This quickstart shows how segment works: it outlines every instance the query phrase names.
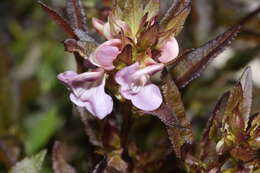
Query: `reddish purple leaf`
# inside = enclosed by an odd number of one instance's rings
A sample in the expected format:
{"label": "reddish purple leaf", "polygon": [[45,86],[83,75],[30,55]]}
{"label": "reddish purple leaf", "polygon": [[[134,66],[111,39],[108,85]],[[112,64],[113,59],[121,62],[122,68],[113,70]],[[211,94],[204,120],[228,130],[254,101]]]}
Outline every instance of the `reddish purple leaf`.
{"label": "reddish purple leaf", "polygon": [[55,11],[40,1],[38,1],[38,2],[46,13],[63,29],[70,37],[77,39],[77,37],[73,30],[66,20],[62,17]]}
{"label": "reddish purple leaf", "polygon": [[202,135],[202,138],[199,144],[198,150],[199,149],[198,155],[199,159],[210,165],[209,167],[213,167],[217,165],[219,166],[224,162],[220,162],[218,158],[218,155],[216,151],[216,145],[217,141],[222,137],[221,132],[220,130],[222,126],[222,120],[223,116],[230,93],[226,92],[218,101],[212,113],[211,117],[208,121],[207,125]]}
{"label": "reddish purple leaf", "polygon": [[75,29],[80,29],[84,31],[87,31],[86,18],[85,11],[84,13],[84,8],[83,8],[81,0],[67,0],[66,3],[66,8],[69,19],[71,26]]}
{"label": "reddish purple leaf", "polygon": [[148,48],[153,46],[156,42],[158,38],[159,32],[159,25],[160,24],[156,23],[150,27],[146,30],[140,33],[139,41],[137,45],[140,49],[145,50]]}
{"label": "reddish purple leaf", "polygon": [[232,40],[237,34],[239,32],[240,26],[235,26],[233,27],[232,27],[228,30],[214,39],[208,42],[199,48],[195,49],[191,49],[178,57],[174,61],[169,63],[168,66],[170,67],[169,71],[171,75],[178,87],[182,88],[184,87],[190,82],[196,78],[200,76],[200,75],[209,63],[219,54],[223,51],[226,46],[230,44]]}
{"label": "reddish purple leaf", "polygon": [[193,143],[194,139],[193,137],[191,125],[187,117],[184,106],[182,101],[181,94],[178,88],[174,82],[175,81],[172,81],[170,76],[168,73],[166,77],[165,76],[165,81],[162,87],[162,88],[164,99],[166,103],[170,108],[177,118],[181,127],[185,128],[185,132],[184,130],[181,135],[185,140],[186,143],[191,144]]}
{"label": "reddish purple leaf", "polygon": [[166,126],[166,127],[171,128],[175,128],[179,126],[178,123],[178,119],[177,121],[176,117],[173,112],[172,113],[170,107],[164,104],[162,104],[161,107],[154,111],[141,111],[142,113],[149,114],[153,115],[159,118]]}
{"label": "reddish purple leaf", "polygon": [[181,135],[181,130],[178,121],[168,105],[163,104],[161,107],[154,111],[148,111],[150,112],[143,111],[139,111],[142,113],[149,114],[155,116],[161,120],[165,125],[167,129],[169,139],[172,145],[174,151],[176,155],[176,157],[181,158],[181,148],[185,142],[182,136]]}

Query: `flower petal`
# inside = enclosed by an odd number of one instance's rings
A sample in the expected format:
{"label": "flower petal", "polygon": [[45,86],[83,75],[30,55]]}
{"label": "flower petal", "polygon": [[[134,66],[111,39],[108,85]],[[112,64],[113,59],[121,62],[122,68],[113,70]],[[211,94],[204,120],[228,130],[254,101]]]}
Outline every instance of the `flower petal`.
{"label": "flower petal", "polygon": [[104,70],[102,69],[101,69],[98,71],[86,72],[79,74],[78,75],[73,77],[72,80],[73,84],[74,83],[89,82],[97,80],[101,78],[102,78],[103,74],[104,74]]}
{"label": "flower petal", "polygon": [[102,44],[90,55],[90,59],[89,60],[95,65],[99,67],[102,67],[107,70],[111,70],[114,69],[113,62],[117,57],[120,53],[119,47],[121,44],[121,40],[117,39],[113,39],[108,41],[107,41]]}
{"label": "flower petal", "polygon": [[86,105],[86,109],[95,116],[99,118],[99,119],[103,119],[106,116],[112,112],[113,108],[113,101],[111,97],[107,94],[106,94],[104,89],[105,85],[105,77],[104,77],[101,85],[97,86],[93,91],[92,97],[89,98],[89,104]]}
{"label": "flower petal", "polygon": [[168,41],[167,41],[163,47],[162,46],[161,52],[161,56],[158,58],[160,62],[164,63],[168,63],[169,62],[178,56],[179,52],[179,48],[177,40],[173,37]]}
{"label": "flower petal", "polygon": [[140,92],[133,96],[131,100],[133,104],[133,105],[142,110],[147,111],[151,111],[155,110],[160,107],[160,106],[162,102],[162,96],[160,90],[156,85],[152,84],[147,84],[149,85],[144,86]]}
{"label": "flower petal", "polygon": [[134,80],[139,78],[144,75],[151,75],[155,74],[155,73],[160,71],[164,68],[164,64],[158,64],[160,63],[156,64],[155,64],[147,66],[146,67],[136,71],[133,75],[132,73],[132,79],[134,79]]}
{"label": "flower petal", "polygon": [[111,32],[110,25],[107,21],[107,23],[105,23],[102,21],[96,18],[92,18],[92,23],[95,29],[102,35],[109,40],[112,39],[113,39],[112,33]]}
{"label": "flower petal", "polygon": [[72,84],[72,80],[76,75],[77,77],[77,73],[73,71],[66,71],[64,72],[59,74],[57,77],[60,81],[68,87],[71,87]]}
{"label": "flower petal", "polygon": [[90,104],[88,102],[84,102],[78,98],[72,93],[71,92],[70,96],[69,96],[71,101],[76,105],[80,107],[84,107],[88,104]]}
{"label": "flower petal", "polygon": [[139,63],[137,62],[133,64],[122,69],[116,73],[115,78],[116,82],[121,85],[128,85],[128,84],[130,81],[131,75],[136,72],[139,68]]}

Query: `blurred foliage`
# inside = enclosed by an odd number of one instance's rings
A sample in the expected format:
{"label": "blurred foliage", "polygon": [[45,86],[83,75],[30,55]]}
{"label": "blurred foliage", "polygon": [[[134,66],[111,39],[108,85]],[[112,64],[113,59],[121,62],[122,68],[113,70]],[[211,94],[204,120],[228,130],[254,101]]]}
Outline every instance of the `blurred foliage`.
{"label": "blurred foliage", "polygon": [[[58,44],[66,38],[61,31],[47,16],[36,2],[32,0],[0,0],[0,6],[0,117],[0,172],[4,173],[19,161],[26,156],[35,155],[44,148],[48,150],[46,159],[42,172],[51,173],[51,149],[56,139],[64,141],[69,145],[69,152],[65,156],[73,166],[82,172],[86,172],[100,161],[102,167],[102,159],[98,156],[92,156],[91,145],[84,134],[84,128],[78,116],[74,116],[72,106],[69,102],[67,90],[56,81],[56,75],[66,69],[76,69],[72,55],[64,52],[63,44]],[[205,74],[181,91],[184,99],[183,101],[192,127],[195,131],[195,138],[199,138],[211,113],[210,113],[218,97],[234,84],[243,67],[249,64],[253,65],[253,79],[258,79],[260,71],[260,25],[259,16],[253,18],[245,24],[237,40],[206,70]],[[183,31],[177,38],[182,49],[196,47],[207,41],[237,22],[260,5],[259,0],[217,0],[193,0],[191,13]],[[170,172],[169,167],[173,162],[178,163],[175,158],[166,153],[161,152],[150,154],[154,146],[164,148],[169,146],[162,142],[168,139],[162,123],[153,117],[145,116],[141,118],[133,118],[134,134],[138,135],[128,137],[136,139],[138,147],[131,143],[129,154],[142,153],[141,157],[146,158],[147,163],[139,163],[140,167],[145,164],[166,168],[163,172]],[[98,39],[89,21],[94,16],[101,18],[106,17],[106,10],[110,4],[108,0],[87,0],[83,0],[90,30],[92,36]],[[251,113],[260,112],[260,84],[259,79],[253,84],[254,98]],[[65,0],[46,0],[45,3],[49,4],[63,15]],[[118,150],[108,157],[111,169],[115,160],[121,164],[124,170],[124,161],[117,156],[122,152]],[[163,15],[172,0],[164,0],[160,9]],[[163,166],[161,161],[155,160],[153,157],[163,155],[169,160]],[[37,157],[43,157],[44,153],[17,163],[34,162]],[[108,129],[113,129],[113,125],[108,123]],[[118,144],[106,144],[116,148]],[[61,162],[62,158],[57,157],[57,163]],[[91,124],[89,120],[83,122]],[[37,170],[40,165],[35,165]],[[112,138],[117,139],[118,135]],[[259,65],[255,69],[255,64]]]}

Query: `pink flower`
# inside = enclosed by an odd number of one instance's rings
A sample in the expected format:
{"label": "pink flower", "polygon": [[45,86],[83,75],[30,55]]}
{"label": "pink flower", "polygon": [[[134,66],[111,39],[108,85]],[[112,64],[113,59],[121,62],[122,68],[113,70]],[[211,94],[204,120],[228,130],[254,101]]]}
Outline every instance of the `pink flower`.
{"label": "pink flower", "polygon": [[102,21],[96,18],[92,18],[92,23],[95,29],[108,40],[113,39],[113,36],[111,32],[110,25],[107,21],[107,23],[105,23]]}
{"label": "pink flower", "polygon": [[173,37],[165,43],[164,44],[160,50],[161,50],[161,55],[158,59],[159,61],[163,63],[167,63],[174,59],[178,56],[179,50],[179,48],[177,40]]}
{"label": "pink flower", "polygon": [[129,31],[129,28],[127,24],[121,20],[112,18],[114,19],[110,22],[113,22],[112,26],[111,23],[107,22],[106,23],[96,18],[92,18],[92,23],[95,29],[108,40],[110,40],[116,37],[122,30],[126,30]]}
{"label": "pink flower", "polygon": [[121,86],[120,91],[121,95],[126,99],[130,100],[134,104],[133,105],[142,110],[147,111],[151,111],[155,110],[160,107],[160,106],[162,102],[162,96],[159,87],[158,87],[150,82],[150,76],[157,72],[161,70],[165,66],[162,64],[155,64],[147,66],[144,68],[140,69],[140,66],[138,62],[124,68],[118,72],[116,74],[115,79],[117,83]]}
{"label": "pink flower", "polygon": [[58,75],[58,79],[64,83],[68,88],[70,91],[71,89],[70,99],[75,105],[86,108],[89,112],[95,116],[100,119],[102,119],[106,116],[112,112],[113,106],[113,102],[111,97],[105,93],[104,86],[105,88],[105,75],[103,70],[101,69],[96,70],[98,71],[84,72],[86,73],[77,74],[76,72],[72,71],[67,71]]}
{"label": "pink flower", "polygon": [[102,44],[90,55],[89,60],[92,64],[96,65],[96,66],[104,68],[106,70],[113,70],[114,68],[113,62],[117,57],[120,53],[121,40],[119,39],[113,39],[108,41],[107,41]]}

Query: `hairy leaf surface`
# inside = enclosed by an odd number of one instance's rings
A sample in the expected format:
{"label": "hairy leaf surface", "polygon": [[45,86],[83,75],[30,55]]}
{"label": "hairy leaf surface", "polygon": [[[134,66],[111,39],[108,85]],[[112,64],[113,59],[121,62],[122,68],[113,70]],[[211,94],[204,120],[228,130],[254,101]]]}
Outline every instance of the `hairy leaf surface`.
{"label": "hairy leaf surface", "polygon": [[76,29],[80,29],[84,31],[87,31],[86,18],[85,11],[84,13],[84,8],[83,8],[81,0],[67,0],[66,3],[66,10],[69,17],[69,19],[71,26]]}
{"label": "hairy leaf surface", "polygon": [[201,75],[201,74],[206,67],[213,59],[214,58],[223,51],[226,46],[230,44],[232,39],[235,37],[238,32],[240,27],[238,26],[234,26],[225,32],[214,39],[208,42],[202,46],[196,49],[190,49],[183,54],[178,57],[173,61],[168,64],[169,68],[169,71],[171,75],[178,87],[182,88],[184,87],[190,82]]}
{"label": "hairy leaf surface", "polygon": [[66,33],[71,37],[76,39],[77,37],[73,30],[66,20],[62,17],[55,11],[40,1],[38,1],[38,2],[46,13],[63,29],[65,33]]}

